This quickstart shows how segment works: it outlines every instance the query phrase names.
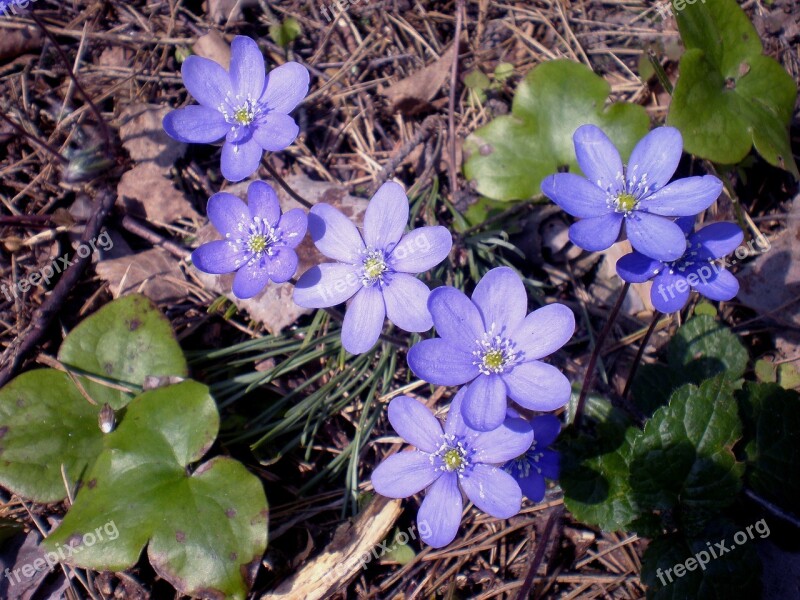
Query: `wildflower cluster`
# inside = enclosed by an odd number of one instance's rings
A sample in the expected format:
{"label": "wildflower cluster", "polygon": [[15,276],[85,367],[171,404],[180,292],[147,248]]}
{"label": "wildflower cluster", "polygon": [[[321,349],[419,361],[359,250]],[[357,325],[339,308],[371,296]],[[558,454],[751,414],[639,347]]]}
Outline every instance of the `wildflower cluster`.
{"label": "wildflower cluster", "polygon": [[[332,261],[313,266],[301,275],[294,288],[293,301],[305,308],[326,308],[349,302],[342,326],[342,346],[353,354],[368,352],[378,340],[387,317],[398,329],[423,333],[435,325],[440,337],[423,341],[410,349],[407,362],[417,376],[440,385],[464,385],[453,398],[444,428],[420,401],[401,395],[388,406],[390,423],[416,450],[391,456],[373,473],[373,485],[380,494],[401,498],[428,489],[419,514],[419,521],[427,524],[422,539],[434,546],[444,546],[455,537],[461,518],[462,492],[479,508],[498,518],[509,518],[519,511],[523,492],[538,502],[544,494],[544,477],[557,478],[558,456],[547,448],[559,431],[558,418],[526,420],[507,404],[510,400],[527,409],[546,412],[562,407],[570,396],[570,383],[559,370],[541,360],[567,343],[576,326],[570,309],[555,303],[528,314],[527,296],[521,278],[510,268],[493,269],[477,285],[471,297],[448,285],[432,291],[417,277],[445,260],[452,248],[452,236],[444,226],[428,226],[408,231],[409,201],[401,185],[385,182],[370,200],[361,229],[333,206],[319,202],[306,214],[299,208],[282,214],[276,193],[266,182],[254,181],[248,187],[247,203],[224,191],[209,198],[207,216],[224,238],[201,245],[192,255],[193,264],[207,274],[235,273],[232,291],[239,298],[254,297],[270,282],[289,282],[298,268],[296,249],[308,231],[318,250]],[[235,182],[256,172],[263,150],[281,150],[294,141],[299,129],[288,115],[308,91],[308,74],[304,67],[292,62],[265,74],[257,43],[241,36],[234,38],[230,72],[210,60],[189,56],[182,70],[187,89],[200,103],[173,111],[163,120],[166,132],[183,142],[209,143],[224,137],[221,164],[222,175]]]}
{"label": "wildflower cluster", "polygon": [[[570,381],[554,366],[542,360],[565,346],[575,331],[573,311],[557,302],[528,313],[528,298],[522,278],[510,267],[493,268],[477,283],[471,296],[449,285],[432,290],[417,276],[444,261],[452,249],[452,236],[444,226],[428,226],[408,231],[409,201],[401,185],[387,182],[370,199],[361,229],[333,206],[319,202],[307,214],[299,208],[282,214],[276,193],[266,182],[253,181],[248,188],[247,203],[223,191],[209,198],[207,216],[224,238],[201,245],[191,256],[196,268],[214,274],[235,272],[232,292],[241,299],[255,296],[270,282],[283,283],[291,280],[299,266],[295,250],[308,231],[318,251],[331,260],[306,269],[294,286],[293,301],[305,308],[327,308],[348,302],[341,333],[343,347],[353,354],[368,352],[379,339],[386,319],[407,332],[425,332],[435,326],[438,336],[421,341],[408,350],[408,365],[416,376],[435,385],[461,386],[452,399],[444,425],[417,399],[399,395],[388,406],[389,421],[400,436],[415,449],[391,455],[374,470],[371,483],[379,494],[398,499],[426,491],[418,515],[424,542],[439,548],[453,540],[460,524],[464,495],[479,509],[502,520],[519,513],[523,494],[538,503],[545,494],[545,478],[558,478],[559,455],[548,448],[560,431],[560,420],[550,413],[528,418],[520,414],[549,413],[563,407],[571,395]],[[692,287],[714,300],[731,298],[738,289],[735,278],[723,270],[705,274],[708,265],[737,246],[743,235],[732,223],[717,223],[692,233],[694,218],[718,197],[722,184],[713,176],[691,177],[669,183],[683,152],[679,131],[668,127],[655,129],[636,146],[626,169],[610,139],[597,126],[585,125],[574,133],[574,145],[584,177],[564,172],[550,176],[541,184],[546,195],[579,220],[570,229],[571,240],[588,251],[611,247],[624,230],[635,250],[617,262],[618,274],[631,283],[655,279],[658,286],[678,287],[675,297],[664,301],[653,295],[655,307],[665,311],[681,309]],[[183,65],[184,82],[199,104],[179,109],[166,116],[163,127],[180,141],[208,143],[224,137],[220,171],[233,182],[254,174],[264,150],[281,150],[293,142],[299,130],[289,114],[308,92],[308,71],[297,63],[288,63],[266,75],[256,42],[239,36],[233,42],[230,72],[206,59],[191,56]]]}
{"label": "wildflower cluster", "polygon": [[628,283],[641,283],[652,280],[651,299],[653,306],[661,312],[676,312],[686,305],[691,288],[712,300],[731,300],[738,292],[739,286],[735,277],[714,262],[734,250],[743,240],[742,231],[733,223],[714,223],[693,233],[695,218],[718,198],[722,190],[722,181],[711,175],[682,178],[669,183],[681,158],[683,145],[680,131],[671,127],[660,127],[653,130],[636,145],[625,169],[618,151],[603,131],[594,125],[585,125],[574,131],[573,140],[578,163],[585,177],[570,173],[553,174],[542,182],[542,192],[568,213],[580,219],[569,228],[570,240],[583,249],[597,251],[606,249],[618,240],[623,228],[634,251],[617,261],[617,273]]}
{"label": "wildflower cluster", "polygon": [[527,314],[527,296],[522,280],[512,269],[503,267],[490,270],[478,283],[471,297],[452,287],[439,287],[430,294],[427,306],[440,337],[422,341],[409,350],[408,365],[419,378],[438,385],[463,385],[452,400],[443,431],[435,418],[420,402],[402,396],[389,404],[389,419],[397,433],[418,450],[396,454],[381,464],[374,472],[371,480],[377,493],[394,498],[406,497],[428,488],[417,518],[429,522],[430,535],[422,540],[437,548],[448,544],[456,535],[462,512],[461,491],[476,507],[497,518],[509,518],[519,512],[523,493],[536,502],[544,495],[544,477],[558,478],[558,458],[546,446],[553,442],[560,428],[558,418],[524,420],[508,401],[533,411],[553,411],[565,405],[570,395],[570,382],[556,367],[540,361],[566,344],[576,328],[571,309],[554,303]]}

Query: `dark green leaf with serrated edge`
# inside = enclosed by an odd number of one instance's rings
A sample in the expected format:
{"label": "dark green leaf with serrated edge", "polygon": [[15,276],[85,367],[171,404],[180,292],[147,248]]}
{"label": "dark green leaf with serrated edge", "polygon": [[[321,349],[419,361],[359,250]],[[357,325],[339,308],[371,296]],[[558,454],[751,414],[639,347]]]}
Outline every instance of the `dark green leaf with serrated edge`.
{"label": "dark green leaf with serrated edge", "polygon": [[676,19],[687,50],[679,63],[680,76],[676,84],[667,121],[668,125],[677,127],[683,135],[685,151],[722,164],[731,164],[742,161],[753,145],[766,161],[799,176],[792,154],[788,131],[798,90],[791,77],[777,61],[762,54],[762,46],[756,30],[735,0],[703,0],[676,12]]}
{"label": "dark green leaf with serrated edge", "polygon": [[632,394],[635,404],[646,416],[650,416],[658,407],[666,405],[672,393],[681,385],[688,382],[697,384],[720,373],[732,380],[738,379],[745,373],[748,357],[747,351],[736,336],[725,326],[709,315],[697,314],[678,329],[677,334],[672,338],[668,347],[668,356],[669,366],[658,364],[646,364],[639,368],[632,387]]}
{"label": "dark green leaf with serrated edge", "polygon": [[558,448],[561,453],[561,472],[559,482],[564,491],[564,502],[572,514],[580,521],[592,524],[608,531],[623,529],[638,516],[628,481],[629,460],[633,439],[639,430],[631,426],[625,414],[610,405],[608,401],[595,395],[587,399],[584,415],[584,429],[592,429],[592,435],[574,432],[571,428],[559,437]]}
{"label": "dark green leaf with serrated edge", "polygon": [[668,350],[668,361],[671,368],[680,373],[684,382],[697,383],[721,373],[730,380],[740,379],[747,368],[748,353],[737,337],[728,328],[706,315],[698,315],[689,320],[680,328],[670,342]]}
{"label": "dark green leaf with serrated edge", "polygon": [[630,479],[634,497],[639,504],[664,510],[680,509],[681,519],[687,531],[694,532],[712,515],[731,503],[740,488],[744,465],[736,460],[732,448],[741,436],[741,426],[731,383],[721,376],[703,382],[699,387],[689,384],[679,387],[671,397],[668,405],[657,410],[635,441],[630,461]]}
{"label": "dark green leaf with serrated edge", "polygon": [[[187,366],[183,353],[174,336],[169,322],[146,296],[135,294],[120,298],[102,308],[75,327],[64,340],[58,355],[59,360],[67,365],[123,385],[141,387],[147,376],[187,376]],[[79,376],[80,382],[90,397],[100,406],[107,402],[115,409],[125,406],[134,395]]]}
{"label": "dark green leaf with serrated edge", "polygon": [[[736,544],[734,537],[740,529],[730,522],[716,521],[704,529],[701,535],[689,540],[679,535],[657,538],[650,543],[642,559],[642,582],[647,584],[647,600],[730,600],[759,598],[761,594],[760,575],[761,571],[760,562],[755,550],[756,542],[750,538],[741,545]],[[715,545],[721,542],[728,551],[724,552]],[[679,569],[680,577],[675,575],[676,565],[683,565]],[[693,569],[686,569],[688,558],[693,560],[687,564]],[[699,560],[706,568],[700,568]],[[718,555],[715,559],[712,550]]]}
{"label": "dark green leaf with serrated edge", "polygon": [[636,405],[646,417],[650,417],[658,408],[667,404],[672,393],[682,382],[681,374],[662,364],[644,364],[638,368],[631,392]]}
{"label": "dark green leaf with serrated edge", "polygon": [[625,158],[629,156],[636,142],[648,133],[649,121],[645,111],[638,105],[618,103],[605,107],[610,91],[610,85],[586,66],[567,60],[555,60],[543,63],[532,70],[519,85],[512,106],[512,114],[499,117],[473,133],[465,142],[464,149],[469,156],[464,166],[464,173],[468,179],[475,181],[478,192],[490,198],[503,201],[520,200],[539,194],[541,182],[546,176],[567,165],[572,172],[579,172],[571,136],[579,126],[589,123],[597,125],[606,132]]}
{"label": "dark green leaf with serrated edge", "polygon": [[786,390],[775,383],[748,383],[736,394],[744,427],[744,440],[755,441],[748,446],[746,481],[753,490],[788,511],[800,514],[800,394],[793,390]]}
{"label": "dark green leaf with serrated edge", "polygon": [[65,499],[67,492],[61,472],[62,463],[69,482],[75,485],[101,450],[103,435],[98,425],[98,414],[100,407],[91,405],[80,393],[67,374],[53,369],[40,369],[23,373],[0,389],[0,484],[17,494],[40,503],[56,502]]}
{"label": "dark green leaf with serrated edge", "polygon": [[261,482],[237,461],[220,456],[201,465],[189,476],[185,467],[203,457],[215,440],[219,423],[216,406],[206,387],[192,380],[141,394],[131,402],[117,430],[104,437],[104,449],[86,477],[86,482],[60,526],[45,542],[45,549],[52,551],[72,540],[80,540],[78,548],[66,561],[77,566],[99,570],[122,571],[135,565],[143,548],[149,541],[148,556],[156,572],[182,593],[202,597],[245,598],[267,543],[267,505]]}

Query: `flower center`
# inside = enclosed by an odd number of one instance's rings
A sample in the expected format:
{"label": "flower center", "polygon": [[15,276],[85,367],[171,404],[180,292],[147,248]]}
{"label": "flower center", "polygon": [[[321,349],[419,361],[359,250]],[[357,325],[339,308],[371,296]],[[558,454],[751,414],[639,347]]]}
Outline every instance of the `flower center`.
{"label": "flower center", "polygon": [[[639,165],[633,165],[625,174],[618,172],[615,178],[615,183],[606,186],[606,202],[608,207],[617,213],[621,213],[628,218],[633,212],[639,209],[641,200],[650,195],[654,190],[653,186],[649,184],[647,173],[638,174]],[[602,187],[601,181],[597,184]]]}
{"label": "flower center", "polygon": [[263,110],[258,101],[251,98],[238,95],[234,97],[229,93],[224,101],[219,105],[218,109],[228,123],[232,126],[233,131],[238,127],[245,127],[254,123]]}
{"label": "flower center", "polygon": [[243,263],[250,264],[261,259],[262,255],[273,256],[275,252],[275,245],[282,241],[281,234],[267,222],[259,217],[255,217],[251,220],[239,223],[236,234],[226,233],[225,237],[234,249],[242,253],[241,257],[236,259],[235,264],[237,270]]}
{"label": "flower center", "polygon": [[465,470],[471,466],[470,458],[473,452],[469,446],[464,443],[462,436],[456,436],[452,434],[444,434],[442,437],[442,443],[437,451],[430,455],[430,459],[435,468],[441,471],[450,472],[456,472],[460,477]]}
{"label": "flower center", "polygon": [[534,441],[530,449],[508,463],[505,469],[508,473],[513,475],[512,471],[516,469],[520,478],[525,478],[529,476],[532,468],[541,474],[541,467],[538,466],[538,462],[542,457],[544,453],[536,451],[536,442]]}
{"label": "flower center", "polygon": [[[688,268],[693,266],[702,260],[698,256],[701,245],[700,243],[693,244],[687,241],[687,249],[683,256],[675,261],[664,263],[669,270],[669,274],[675,274],[676,271],[682,275]],[[713,262],[712,258],[707,262]],[[659,273],[657,269],[656,274]]]}
{"label": "flower center", "polygon": [[638,203],[637,199],[632,194],[625,192],[618,194],[616,201],[616,211],[627,215],[637,207]]}
{"label": "flower center", "polygon": [[250,251],[255,253],[259,253],[264,251],[268,244],[268,239],[265,235],[261,234],[254,234],[249,237],[247,242],[247,246]]}
{"label": "flower center", "polygon": [[446,452],[443,457],[445,468],[449,471],[453,471],[458,469],[462,466],[463,458],[461,452],[457,449],[451,449]]}
{"label": "flower center", "polygon": [[389,269],[384,254],[381,250],[370,250],[364,256],[362,263],[362,281],[363,285],[368,286],[373,285],[377,282],[383,282],[384,276]]}
{"label": "flower center", "polygon": [[485,333],[481,339],[476,340],[477,349],[472,352],[473,357],[473,365],[477,366],[480,372],[485,375],[501,373],[512,368],[518,362],[519,354],[513,341],[493,334],[496,325],[492,324],[489,332]]}
{"label": "flower center", "polygon": [[384,261],[378,257],[369,257],[364,263],[364,269],[367,276],[371,279],[376,279],[386,271],[387,267]]}
{"label": "flower center", "polygon": [[255,116],[254,112],[251,107],[249,102],[236,110],[233,117],[235,121],[241,125],[248,125],[252,123]]}
{"label": "flower center", "polygon": [[491,350],[485,353],[483,357],[483,365],[488,369],[492,371],[498,371],[503,367],[506,361],[506,358],[501,350],[495,349],[496,350]]}

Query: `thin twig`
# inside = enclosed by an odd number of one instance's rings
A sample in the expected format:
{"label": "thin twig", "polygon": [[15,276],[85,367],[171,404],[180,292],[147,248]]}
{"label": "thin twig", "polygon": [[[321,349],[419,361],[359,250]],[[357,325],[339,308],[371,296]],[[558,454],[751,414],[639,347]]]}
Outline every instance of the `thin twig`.
{"label": "thin twig", "polygon": [[292,189],[288,184],[268,162],[266,159],[262,159],[262,164],[266,169],[272,178],[276,180],[283,189],[295,200],[310,210],[314,205],[314,204],[305,199]]}
{"label": "thin twig", "polygon": [[750,489],[745,489],[745,495],[767,510],[775,516],[791,524],[796,528],[800,529],[800,519],[796,516],[785,511],[773,503],[760,496]]}
{"label": "thin twig", "polygon": [[[91,252],[84,257],[77,253],[72,261],[71,266],[66,269],[51,293],[42,304],[34,313],[30,323],[24,331],[13,341],[0,358],[0,363],[7,365],[0,373],[0,387],[10,380],[19,364],[38,343],[43,336],[53,319],[58,313],[62,304],[66,297],[79,280],[91,260]],[[97,199],[98,207],[87,223],[80,243],[88,245],[90,241],[97,237],[105,219],[113,207],[116,197],[110,190],[103,190]]]}
{"label": "thin twig", "polygon": [[103,132],[105,149],[108,156],[116,155],[113,149],[111,132],[99,109],[90,96],[85,90],[73,71],[68,57],[55,37],[37,15],[32,11],[29,16],[40,28],[47,38],[51,41],[64,64],[68,75],[81,95],[87,103],[90,109],[94,114]]}
{"label": "thin twig", "polygon": [[577,405],[573,422],[576,427],[579,427],[587,395],[594,379],[594,373],[596,364],[603,344],[611,329],[622,306],[624,300],[630,287],[630,283],[626,282],[623,287],[613,308],[603,328],[597,338],[584,377]]}
{"label": "thin twig", "polygon": [[527,600],[529,592],[534,582],[534,580],[544,557],[553,529],[557,521],[561,516],[563,509],[563,505],[559,505],[550,513],[540,540],[538,544],[528,572],[523,584],[516,596],[517,600]]}
{"label": "thin twig", "polygon": [[65,157],[56,149],[53,146],[31,134],[0,111],[0,118],[8,124],[18,133],[44,149],[56,158],[63,164],[68,165],[70,161]]}
{"label": "thin twig", "polygon": [[422,123],[417,131],[408,142],[407,142],[394,154],[378,174],[374,188],[373,193],[390,178],[396,169],[417,146],[427,141],[440,121],[439,115],[429,115]]}
{"label": "thin twig", "polygon": [[155,247],[160,247],[168,252],[180,260],[184,260],[188,259],[191,253],[189,250],[149,229],[146,225],[134,218],[126,215],[122,220],[121,224],[124,229],[135,235],[149,242]]}
{"label": "thin twig", "polygon": [[654,311],[653,318],[642,340],[635,359],[625,385],[622,395],[622,399],[627,399],[631,387],[646,347],[652,334],[655,329],[661,314],[659,311]]}

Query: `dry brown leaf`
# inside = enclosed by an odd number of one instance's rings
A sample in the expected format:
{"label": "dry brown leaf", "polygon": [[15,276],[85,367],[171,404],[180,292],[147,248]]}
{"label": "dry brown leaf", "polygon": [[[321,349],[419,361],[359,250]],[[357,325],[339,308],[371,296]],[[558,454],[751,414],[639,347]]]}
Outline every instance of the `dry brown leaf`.
{"label": "dry brown leaf", "polygon": [[[617,273],[616,268],[616,262],[624,255],[633,251],[628,239],[614,244],[606,250],[601,252],[603,259],[598,270],[596,280],[588,289],[590,296],[599,300],[602,305],[610,306],[615,302],[616,298],[624,283]],[[652,283],[648,281],[642,284],[632,285],[623,304],[623,313],[631,315],[636,315],[644,311],[650,312],[654,310],[650,298]]]}
{"label": "dry brown leaf", "polygon": [[797,356],[800,345],[800,336],[790,328],[800,326],[800,195],[794,199],[787,223],[787,229],[771,241],[762,238],[761,242],[755,240],[752,244],[753,249],[762,253],[754,260],[746,264],[736,276],[741,284],[737,299],[761,315],[768,315],[768,320],[789,326],[776,331],[776,345],[783,356],[787,358]]}
{"label": "dry brown leaf", "polygon": [[134,52],[128,48],[121,46],[109,46],[103,50],[97,61],[98,66],[120,68],[129,67],[134,56]]}
{"label": "dry brown leaf", "polygon": [[157,224],[167,224],[175,221],[180,218],[199,219],[199,215],[183,194],[173,186],[171,179],[164,175],[161,168],[152,162],[146,162],[135,167],[123,175],[117,187],[118,198],[117,203],[123,206],[128,214],[140,217]]}
{"label": "dry brown leaf", "polygon": [[198,38],[197,42],[193,46],[194,53],[201,57],[209,59],[220,64],[225,68],[228,69],[230,65],[231,55],[231,49],[229,45],[217,31],[211,30],[210,32]]}
{"label": "dry brown leaf", "polygon": [[229,21],[236,21],[243,18],[242,8],[249,6],[253,6],[257,5],[257,0],[208,0],[207,7],[207,13],[212,21],[218,23],[225,23]]}
{"label": "dry brown leaf", "polygon": [[[193,268],[193,273],[206,289],[215,293],[224,295],[240,309],[246,311],[252,319],[263,324],[267,331],[274,333],[293,323],[302,315],[312,312],[295,304],[292,297],[294,287],[291,283],[279,284],[270,283],[262,292],[253,298],[245,300],[238,299],[232,293],[231,288],[234,274],[214,275],[202,273]],[[287,178],[289,185],[300,195],[313,203],[324,202],[330,204],[340,210],[358,225],[361,223],[368,200],[348,195],[345,189],[330,183],[313,181],[302,175],[295,175]],[[297,249],[299,263],[296,277],[315,265],[329,260],[317,251],[308,235]],[[270,182],[278,194],[283,213],[295,208],[305,208],[294,200],[278,185]],[[197,236],[198,244],[222,238],[212,225],[208,224],[199,231]],[[249,182],[243,182],[229,187],[224,191],[246,199],[246,192]]]}
{"label": "dry brown leaf", "polygon": [[43,41],[43,37],[40,31],[34,26],[29,26],[23,29],[4,30],[2,36],[0,36],[0,61],[16,58],[32,50],[36,50],[41,48]]}
{"label": "dry brown leaf", "polygon": [[439,59],[430,65],[391,85],[380,92],[389,99],[391,112],[399,112],[411,116],[430,109],[430,102],[442,88],[449,76],[457,45],[453,44]]}
{"label": "dry brown leaf", "polygon": [[142,293],[155,302],[175,302],[186,298],[188,286],[184,283],[186,280],[177,260],[170,254],[161,248],[154,248],[146,251],[116,259],[101,261],[96,267],[97,276],[109,283],[110,290],[114,298],[131,293]]}
{"label": "dry brown leaf", "polygon": [[180,218],[198,219],[199,215],[181,192],[175,188],[167,175],[174,164],[186,152],[186,145],[170,138],[163,130],[162,121],[170,109],[160,106],[142,104],[126,107],[121,116],[120,136],[123,145],[137,165],[123,175],[117,188],[118,198],[117,203],[125,208],[127,213],[160,224],[168,224]]}
{"label": "dry brown leaf", "polygon": [[152,162],[165,170],[170,169],[178,159],[184,155],[187,147],[184,143],[178,142],[168,136],[163,129],[162,122],[165,115],[172,110],[167,107],[156,105],[139,104],[130,106],[123,110],[121,117],[120,136],[123,146],[137,163]]}

